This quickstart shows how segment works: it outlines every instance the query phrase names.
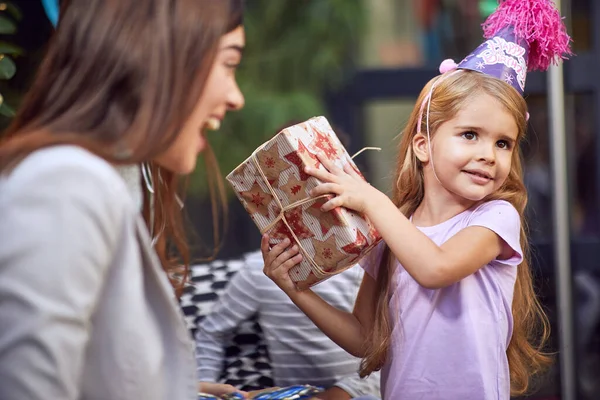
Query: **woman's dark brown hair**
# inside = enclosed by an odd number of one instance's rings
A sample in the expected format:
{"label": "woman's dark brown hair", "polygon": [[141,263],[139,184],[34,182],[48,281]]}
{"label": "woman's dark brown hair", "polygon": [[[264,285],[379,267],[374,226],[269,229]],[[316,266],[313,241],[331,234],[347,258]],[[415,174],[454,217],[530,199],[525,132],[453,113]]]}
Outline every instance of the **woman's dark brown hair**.
{"label": "woman's dark brown hair", "polygon": [[[0,142],[0,173],[7,173],[31,152],[47,146],[70,144],[81,146],[114,164],[131,164],[151,161],[171,145],[199,99],[213,63],[221,36],[242,24],[243,0],[63,0],[59,22],[34,81],[19,111]],[[180,208],[174,196],[180,191],[180,176],[151,163],[155,194],[151,229],[156,232],[165,227],[155,247],[167,273],[175,266],[189,265],[189,253],[184,234]],[[219,212],[224,212],[223,184],[212,152],[209,148],[205,158],[212,184],[213,220],[217,221]],[[144,208],[148,210],[148,198]]]}

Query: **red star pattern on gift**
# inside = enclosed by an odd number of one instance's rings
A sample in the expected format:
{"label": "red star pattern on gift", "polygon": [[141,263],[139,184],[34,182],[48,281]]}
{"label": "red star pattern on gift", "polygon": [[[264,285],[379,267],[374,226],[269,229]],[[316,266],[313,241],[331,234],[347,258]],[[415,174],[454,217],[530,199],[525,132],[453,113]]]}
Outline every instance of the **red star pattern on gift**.
{"label": "red star pattern on gift", "polygon": [[292,209],[284,212],[285,217],[289,225],[298,238],[299,239],[303,239],[313,237],[314,233],[304,224],[303,218],[303,211],[301,206]]}
{"label": "red star pattern on gift", "polygon": [[325,236],[333,226],[337,226],[344,227],[349,226],[345,220],[342,215],[342,211],[340,208],[336,208],[330,211],[326,212],[321,211],[321,206],[332,197],[326,197],[328,198],[319,199],[314,202],[306,211],[315,218],[319,221],[322,233]]}
{"label": "red star pattern on gift", "polygon": [[276,142],[267,150],[259,151],[256,156],[259,164],[269,183],[273,186],[277,181],[281,173],[291,167],[280,155],[278,143]]}
{"label": "red star pattern on gift", "polygon": [[[314,271],[310,271],[308,277],[304,280],[295,282],[296,286],[299,290],[304,290],[309,288],[315,284],[323,280],[322,278],[318,278],[313,272]],[[296,271],[297,274],[300,271]],[[291,269],[290,272],[291,274]]]}
{"label": "red star pattern on gift", "polygon": [[287,154],[284,157],[293,164],[297,166],[299,170],[300,180],[306,181],[310,176],[303,171],[306,165],[312,167],[317,168],[321,165],[316,155],[310,152],[302,142],[301,140],[298,140],[298,150]]}
{"label": "red star pattern on gift", "polygon": [[369,232],[368,235],[371,239],[373,243],[374,242],[380,239],[381,237],[380,233],[379,233],[369,220],[364,216],[361,216],[367,220],[369,228]]}
{"label": "red star pattern on gift", "polygon": [[328,272],[335,268],[340,259],[343,255],[337,246],[335,238],[335,235],[331,235],[327,240],[321,241],[315,238],[311,239],[312,244],[315,250],[314,262],[324,270]]}
{"label": "red star pattern on gift", "polygon": [[[291,229],[299,240],[313,237],[314,233],[305,225],[303,219],[302,220],[303,211],[301,206],[300,206],[284,212],[285,217]],[[280,220],[273,228],[270,235],[278,239],[288,238],[294,243],[294,239],[283,220]]]}
{"label": "red star pattern on gift", "polygon": [[276,178],[268,178],[267,181],[270,186],[274,188],[277,188],[279,185],[279,177],[274,177]]}
{"label": "red star pattern on gift", "polygon": [[322,132],[314,126],[313,131],[315,134],[315,139],[314,143],[315,147],[322,151],[328,159],[333,159],[337,157],[338,151],[331,138],[328,134]]}
{"label": "red star pattern on gift", "polygon": [[271,238],[276,239],[282,240],[286,238],[288,238],[293,244],[294,240],[293,235],[292,235],[287,227],[283,222],[284,221],[279,220],[275,225],[268,233],[268,234]]}
{"label": "red star pattern on gift", "polygon": [[271,194],[264,192],[260,185],[255,181],[252,187],[247,191],[241,191],[240,194],[243,199],[244,199],[246,207],[245,208],[252,214],[259,213],[267,218],[269,214],[268,211],[268,207],[274,197]]}
{"label": "red star pattern on gift", "polygon": [[289,200],[290,204],[308,197],[306,190],[306,181],[297,180],[293,175],[290,175],[286,184],[286,185],[280,187],[286,194]]}
{"label": "red star pattern on gift", "polygon": [[354,242],[342,247],[342,248],[346,253],[351,254],[360,255],[368,243],[367,238],[362,234],[360,230],[355,229],[357,236]]}
{"label": "red star pattern on gift", "polygon": [[236,174],[237,175],[243,178],[245,176],[245,172],[249,167],[251,165],[249,165],[252,161],[250,160],[248,161],[246,161],[239,166],[236,170],[235,172]]}
{"label": "red star pattern on gift", "polygon": [[300,290],[305,290],[309,288],[313,283],[318,281],[316,277],[311,271],[311,275],[306,279],[302,281],[295,282],[296,287]]}

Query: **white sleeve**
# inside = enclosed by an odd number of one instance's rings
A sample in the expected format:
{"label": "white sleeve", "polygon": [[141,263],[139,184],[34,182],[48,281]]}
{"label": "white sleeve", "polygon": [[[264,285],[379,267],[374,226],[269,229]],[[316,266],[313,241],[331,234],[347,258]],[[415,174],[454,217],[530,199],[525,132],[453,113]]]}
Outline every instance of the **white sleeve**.
{"label": "white sleeve", "polygon": [[51,166],[47,169],[31,168],[24,174],[3,180],[0,196],[0,398],[4,400],[79,399],[81,374],[89,336],[91,318],[102,290],[124,219],[124,208],[113,204],[115,194],[103,175],[86,167],[70,162]]}

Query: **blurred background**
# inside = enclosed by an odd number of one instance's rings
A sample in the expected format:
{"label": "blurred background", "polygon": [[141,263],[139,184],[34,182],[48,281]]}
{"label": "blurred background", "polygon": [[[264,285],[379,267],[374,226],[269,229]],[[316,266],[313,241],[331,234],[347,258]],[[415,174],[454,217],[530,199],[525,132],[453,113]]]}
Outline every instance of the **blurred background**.
{"label": "blurred background", "polygon": [[[426,82],[437,74],[439,63],[446,58],[461,59],[482,42],[480,23],[497,7],[497,0],[247,0],[246,26],[247,47],[239,75],[239,83],[246,97],[246,106],[241,112],[229,115],[221,130],[209,134],[224,176],[250,155],[253,150],[284,127],[317,115],[325,115],[346,144],[351,154],[365,146],[380,146],[384,151],[363,153],[356,162],[372,184],[384,191],[388,189],[397,139],[420,91]],[[600,186],[600,142],[600,82],[596,74],[600,53],[600,2],[589,0],[562,0],[562,12],[573,40],[574,58],[564,65],[570,226],[554,226],[552,215],[552,181],[547,86],[545,73],[529,73],[526,92],[531,117],[524,151],[526,180],[530,197],[528,213],[532,241],[536,284],[553,325],[551,350],[558,352],[560,330],[558,325],[553,233],[557,229],[567,229],[571,233],[574,339],[568,346],[576,353],[577,399],[600,399],[600,208],[598,201]],[[0,3],[0,129],[6,126],[32,78],[53,28],[43,7],[44,0],[12,0]],[[260,234],[229,189],[229,220],[225,241],[218,258],[231,258],[259,247]],[[186,206],[191,226],[203,242],[212,244],[212,229],[203,169],[199,168],[192,178]],[[561,399],[560,354],[556,366],[538,383],[539,389],[530,399]]]}

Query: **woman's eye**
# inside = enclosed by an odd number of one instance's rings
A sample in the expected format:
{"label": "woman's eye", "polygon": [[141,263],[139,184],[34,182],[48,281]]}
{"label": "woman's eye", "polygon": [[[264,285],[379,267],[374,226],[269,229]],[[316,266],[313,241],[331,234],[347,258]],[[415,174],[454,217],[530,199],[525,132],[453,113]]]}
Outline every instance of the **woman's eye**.
{"label": "woman's eye", "polygon": [[465,132],[462,134],[463,138],[464,138],[468,140],[472,140],[476,139],[477,135],[475,132],[468,131],[470,132]]}

